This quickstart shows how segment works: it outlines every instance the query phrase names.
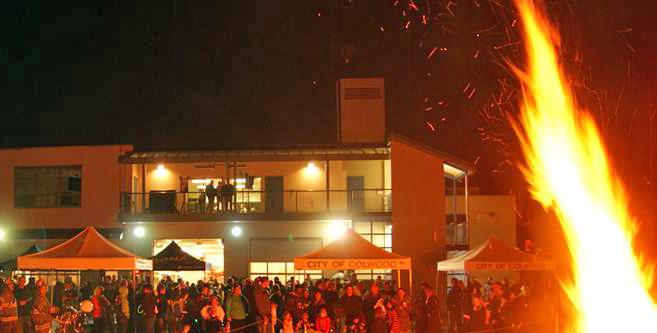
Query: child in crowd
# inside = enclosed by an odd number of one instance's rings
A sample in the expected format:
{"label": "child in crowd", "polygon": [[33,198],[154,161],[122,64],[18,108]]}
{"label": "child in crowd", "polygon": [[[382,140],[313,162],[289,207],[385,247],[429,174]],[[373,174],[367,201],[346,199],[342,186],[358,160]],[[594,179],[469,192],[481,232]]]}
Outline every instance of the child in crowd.
{"label": "child in crowd", "polygon": [[312,324],[309,319],[309,315],[307,311],[302,314],[302,319],[297,323],[296,328],[296,332],[300,332],[302,333],[307,332],[312,328]]}
{"label": "child in crowd", "polygon": [[321,333],[329,333],[331,329],[331,320],[328,315],[327,310],[324,306],[320,310],[318,318],[316,320],[315,325],[315,329]]}
{"label": "child in crowd", "polygon": [[291,313],[286,311],[283,316],[283,323],[281,331],[281,333],[294,333],[294,329],[293,320]]}

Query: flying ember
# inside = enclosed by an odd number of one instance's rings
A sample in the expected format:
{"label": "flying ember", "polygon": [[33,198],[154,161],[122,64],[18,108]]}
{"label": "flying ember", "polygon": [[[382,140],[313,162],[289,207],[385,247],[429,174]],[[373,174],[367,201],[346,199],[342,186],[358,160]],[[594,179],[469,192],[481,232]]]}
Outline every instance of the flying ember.
{"label": "flying ember", "polygon": [[657,332],[657,306],[648,291],[652,283],[651,270],[642,264],[641,258],[633,251],[632,243],[636,226],[629,212],[624,190],[608,159],[606,149],[591,115],[578,104],[573,94],[570,81],[560,64],[557,52],[560,42],[558,34],[541,10],[537,9],[531,0],[515,0],[522,19],[527,58],[527,68],[523,71],[515,69],[523,85],[522,111],[519,123],[514,123],[514,128],[520,140],[527,165],[522,169],[535,199],[546,207],[554,210],[563,229],[572,259],[573,281],[564,283],[564,287],[576,311],[575,320],[567,325],[569,332]]}

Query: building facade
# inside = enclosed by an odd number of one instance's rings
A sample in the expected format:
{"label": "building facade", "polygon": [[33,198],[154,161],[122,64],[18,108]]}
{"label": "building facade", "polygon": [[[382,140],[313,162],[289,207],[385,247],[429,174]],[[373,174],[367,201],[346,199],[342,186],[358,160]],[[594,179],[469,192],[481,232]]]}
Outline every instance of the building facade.
{"label": "building facade", "polygon": [[[43,249],[60,242],[87,225],[92,225],[117,244],[144,257],[153,255],[174,240],[190,253],[210,263],[212,268],[204,277],[269,275],[278,278],[331,276],[339,272],[293,271],[293,257],[319,249],[350,227],[376,245],[412,258],[415,281],[435,281],[435,262],[444,258],[450,246],[468,247],[467,230],[458,239],[458,245],[447,237],[445,184],[454,179],[464,182],[470,169],[467,164],[402,137],[392,136],[388,145],[354,145],[329,147],[246,150],[153,152],[136,151],[130,146],[49,147],[0,150],[0,170],[2,174],[0,218],[4,238],[0,245],[6,258],[15,255],[34,244]],[[360,279],[389,278],[393,272],[382,270],[355,271]],[[213,197],[207,190],[211,182],[217,188],[232,188],[233,192]]]}

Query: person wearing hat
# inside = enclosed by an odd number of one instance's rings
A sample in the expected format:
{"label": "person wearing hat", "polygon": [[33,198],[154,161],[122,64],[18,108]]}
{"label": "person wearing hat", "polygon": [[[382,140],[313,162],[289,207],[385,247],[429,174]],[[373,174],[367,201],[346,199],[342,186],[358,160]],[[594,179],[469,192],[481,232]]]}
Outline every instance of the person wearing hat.
{"label": "person wearing hat", "polygon": [[10,277],[5,281],[5,285],[0,294],[0,333],[13,333],[17,332],[18,326],[18,321],[17,304],[14,295],[14,282]]}

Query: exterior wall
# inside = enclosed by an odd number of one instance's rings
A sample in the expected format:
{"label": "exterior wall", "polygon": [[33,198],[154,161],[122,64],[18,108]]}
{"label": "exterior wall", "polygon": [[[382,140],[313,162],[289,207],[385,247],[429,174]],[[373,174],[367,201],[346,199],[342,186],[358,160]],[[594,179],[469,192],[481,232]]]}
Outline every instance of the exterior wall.
{"label": "exterior wall", "polygon": [[[283,239],[306,238],[321,238],[325,246],[335,237],[336,223],[341,223],[346,227],[347,221],[336,222],[332,221],[258,221],[244,223],[236,222],[232,223],[210,222],[181,222],[177,223],[165,222],[138,224],[146,229],[146,235],[142,238],[135,238],[131,230],[138,225],[131,225],[127,227],[124,239],[120,242],[120,246],[147,258],[152,255],[154,239],[166,239],[173,238],[177,239],[218,238],[223,239],[224,251],[224,267],[226,276],[233,275],[242,277],[248,275],[248,268],[250,250],[249,245],[250,239],[263,238],[278,238]],[[231,235],[231,229],[238,224],[242,230],[242,234],[238,237]],[[329,276],[331,272],[326,272],[325,276]],[[273,253],[277,249],[271,249]]]}
{"label": "exterior wall", "polygon": [[[468,197],[469,199],[469,226],[470,248],[475,247],[487,240],[490,235],[495,235],[501,240],[508,244],[515,245],[517,240],[516,235],[516,199],[514,195],[472,195]],[[462,195],[456,197],[456,214],[465,214],[465,199]],[[451,214],[454,210],[452,196],[445,197],[445,205],[447,214]]]}
{"label": "exterior wall", "polygon": [[434,154],[411,146],[403,142],[392,139],[391,158],[393,198],[392,222],[393,226],[393,252],[412,257],[413,285],[417,285],[421,282],[435,284],[436,278],[436,262],[445,258],[445,206],[441,203],[445,203],[443,165],[443,160]]}
{"label": "exterior wall", "polygon": [[[130,189],[131,171],[129,167],[118,163],[119,156],[125,152],[132,150],[132,146],[118,145],[104,146],[48,147],[0,150],[0,222],[3,228],[10,230],[14,229],[49,228],[81,228],[91,224],[98,227],[118,227],[117,215],[120,207],[120,192]],[[25,166],[63,166],[66,165],[80,165],[82,169],[82,182],[81,207],[71,208],[15,208],[14,199],[14,167]]]}

